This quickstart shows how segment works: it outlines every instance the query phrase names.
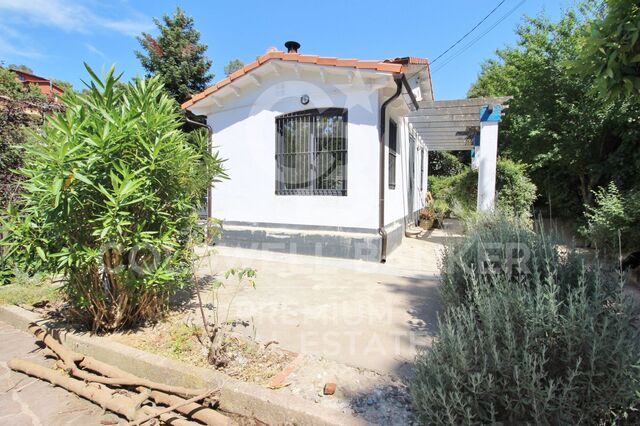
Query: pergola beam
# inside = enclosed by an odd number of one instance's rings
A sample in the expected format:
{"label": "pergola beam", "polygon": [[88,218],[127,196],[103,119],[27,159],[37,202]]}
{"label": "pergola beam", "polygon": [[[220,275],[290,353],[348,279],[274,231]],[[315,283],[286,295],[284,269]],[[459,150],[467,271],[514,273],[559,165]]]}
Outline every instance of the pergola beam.
{"label": "pergola beam", "polygon": [[479,210],[492,210],[495,200],[495,181],[497,150],[497,129],[502,111],[511,97],[496,97],[494,98],[478,98],[442,101],[419,101],[419,110],[410,112],[407,118],[410,126],[421,138],[429,151],[468,151],[474,147],[472,140],[475,135],[480,135],[480,149],[475,151],[479,160],[478,197],[477,204]]}
{"label": "pergola beam", "polygon": [[455,123],[459,122],[474,121],[477,123],[478,119],[478,114],[477,112],[473,114],[453,114],[431,115],[424,114],[419,116],[410,117],[409,120],[410,123],[428,123],[451,122]]}
{"label": "pergola beam", "polygon": [[466,141],[436,141],[438,142],[426,143],[426,146],[430,147],[435,146],[449,146],[453,145],[458,146],[463,146],[471,148],[472,144]]}
{"label": "pergola beam", "polygon": [[420,110],[430,108],[463,107],[481,107],[486,105],[499,104],[503,104],[503,109],[505,103],[512,99],[511,95],[502,97],[490,97],[474,98],[454,100],[432,101],[419,101]]}
{"label": "pergola beam", "polygon": [[479,122],[477,117],[473,120],[457,121],[449,121],[427,122],[414,122],[410,121],[410,123],[415,130],[419,129],[456,128],[460,129],[465,130],[470,127],[479,128]]}
{"label": "pergola beam", "polygon": [[467,146],[453,145],[446,145],[444,146],[426,146],[428,147],[430,152],[437,151],[469,151],[471,148]]}

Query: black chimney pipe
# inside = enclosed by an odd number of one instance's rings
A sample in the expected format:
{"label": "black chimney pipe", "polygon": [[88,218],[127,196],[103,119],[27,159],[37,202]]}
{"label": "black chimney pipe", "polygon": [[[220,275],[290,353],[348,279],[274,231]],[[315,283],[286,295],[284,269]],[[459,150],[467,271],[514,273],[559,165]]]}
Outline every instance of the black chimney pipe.
{"label": "black chimney pipe", "polygon": [[300,43],[299,43],[295,41],[287,41],[285,44],[285,49],[286,47],[288,53],[298,53],[298,49],[301,47]]}

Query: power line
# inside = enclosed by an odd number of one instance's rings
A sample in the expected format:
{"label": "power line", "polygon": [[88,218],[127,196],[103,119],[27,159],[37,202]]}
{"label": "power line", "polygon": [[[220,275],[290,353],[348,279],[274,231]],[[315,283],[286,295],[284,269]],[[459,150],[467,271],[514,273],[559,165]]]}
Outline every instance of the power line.
{"label": "power line", "polygon": [[474,44],[481,39],[490,32],[501,23],[505,20],[523,4],[524,4],[526,0],[521,0],[517,5],[504,15],[496,22],[490,27],[481,34],[459,50],[453,56],[449,58],[442,64],[431,72],[433,73],[437,72],[443,68],[458,57]]}
{"label": "power line", "polygon": [[429,63],[433,64],[434,63],[452,49],[457,45],[469,35],[491,16],[506,0],[503,0],[492,10],[479,22],[469,31],[452,45],[448,48],[432,61]]}
{"label": "power line", "polygon": [[437,68],[432,71],[432,75],[443,68],[463,53],[470,47],[486,35],[506,19],[512,14],[521,6],[527,1],[525,0],[521,0],[517,5],[504,15],[496,22],[484,32],[474,39],[469,43],[456,52],[456,54],[449,58],[442,64]]}

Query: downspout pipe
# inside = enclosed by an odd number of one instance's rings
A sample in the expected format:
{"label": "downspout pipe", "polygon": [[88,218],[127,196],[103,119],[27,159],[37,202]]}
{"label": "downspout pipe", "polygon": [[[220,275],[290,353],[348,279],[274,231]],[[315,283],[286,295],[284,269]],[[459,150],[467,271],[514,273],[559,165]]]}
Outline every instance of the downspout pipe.
{"label": "downspout pipe", "polygon": [[[184,120],[188,123],[197,127],[206,128],[208,133],[207,148],[208,153],[211,154],[212,152],[212,147],[213,131],[212,127],[208,124],[204,124],[190,119],[185,112]],[[210,183],[207,188],[207,207],[206,205],[207,221],[212,217],[212,210],[213,206],[212,199],[212,189]],[[210,237],[209,232],[209,228],[207,225],[207,233],[208,238]]]}
{"label": "downspout pipe", "polygon": [[385,229],[385,216],[384,212],[385,208],[385,145],[386,123],[386,109],[388,105],[400,96],[403,86],[404,74],[398,73],[393,76],[397,87],[395,93],[382,104],[380,111],[379,138],[379,209],[378,213],[379,219],[378,226],[379,224],[378,232],[381,237],[381,253],[380,262],[385,264],[386,260],[388,235]]}

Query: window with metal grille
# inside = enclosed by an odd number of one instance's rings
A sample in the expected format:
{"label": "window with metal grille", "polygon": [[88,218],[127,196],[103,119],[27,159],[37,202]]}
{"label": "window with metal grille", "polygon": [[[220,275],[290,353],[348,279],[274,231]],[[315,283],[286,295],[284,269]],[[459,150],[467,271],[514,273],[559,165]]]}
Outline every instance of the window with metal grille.
{"label": "window with metal grille", "polygon": [[396,185],[396,168],[397,146],[397,124],[393,120],[389,120],[389,130],[388,143],[389,147],[388,172],[388,183],[389,189],[395,189]]}
{"label": "window with metal grille", "polygon": [[324,195],[347,196],[347,109],[337,108],[319,109],[315,109],[282,115],[276,118],[276,195]]}

